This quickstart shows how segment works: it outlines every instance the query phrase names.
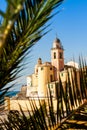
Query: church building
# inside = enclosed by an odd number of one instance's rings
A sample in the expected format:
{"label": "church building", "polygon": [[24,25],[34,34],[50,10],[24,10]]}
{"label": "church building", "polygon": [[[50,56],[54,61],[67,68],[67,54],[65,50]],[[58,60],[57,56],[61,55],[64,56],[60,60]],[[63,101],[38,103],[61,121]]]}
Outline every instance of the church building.
{"label": "church building", "polygon": [[[56,38],[53,43],[53,45],[51,49],[51,62],[45,62],[43,63],[41,58],[38,59],[37,63],[34,68],[34,73],[28,76],[27,77],[27,85],[21,87],[21,91],[14,97],[10,98],[6,98],[5,101],[5,109],[12,110],[20,110],[19,103],[20,105],[25,112],[27,110],[26,105],[26,103],[30,111],[31,109],[28,98],[34,99],[34,100],[39,108],[38,101],[38,96],[40,100],[43,99],[41,100],[48,98],[49,96],[49,89],[50,91],[52,96],[55,101],[56,101],[58,93],[57,94],[57,90],[59,90],[62,88],[58,89],[59,80],[61,79],[62,86],[66,88],[65,85],[66,85],[66,81],[68,81],[68,74],[70,78],[70,82],[73,86],[72,75],[74,79],[74,71],[72,70],[76,70],[77,76],[78,77],[77,80],[79,86],[80,86],[79,75],[79,68],[78,64],[72,61],[71,61],[66,64],[64,64],[64,50],[62,45],[60,39]],[[16,104],[16,109],[15,107]]]}
{"label": "church building", "polygon": [[51,92],[54,97],[56,96],[55,83],[56,82],[60,81],[59,80],[59,76],[61,72],[64,73],[64,50],[62,45],[60,39],[56,38],[53,43],[53,47],[51,49],[51,62],[48,62],[42,63],[42,59],[40,57],[38,60],[37,64],[35,65],[34,72],[32,75],[27,76],[27,86],[26,97],[39,97],[43,98],[47,97],[47,94],[49,85],[51,86],[50,89],[51,87]]}

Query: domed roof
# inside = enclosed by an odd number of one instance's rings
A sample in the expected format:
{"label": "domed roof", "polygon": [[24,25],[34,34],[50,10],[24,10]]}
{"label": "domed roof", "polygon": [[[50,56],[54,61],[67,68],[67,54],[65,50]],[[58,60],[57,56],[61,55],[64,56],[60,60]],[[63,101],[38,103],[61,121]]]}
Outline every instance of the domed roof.
{"label": "domed roof", "polygon": [[79,69],[79,64],[73,61],[68,61],[70,62],[66,63],[66,65],[74,67],[78,69]]}
{"label": "domed roof", "polygon": [[58,48],[63,49],[63,47],[59,38],[56,38],[53,43],[53,48]]}

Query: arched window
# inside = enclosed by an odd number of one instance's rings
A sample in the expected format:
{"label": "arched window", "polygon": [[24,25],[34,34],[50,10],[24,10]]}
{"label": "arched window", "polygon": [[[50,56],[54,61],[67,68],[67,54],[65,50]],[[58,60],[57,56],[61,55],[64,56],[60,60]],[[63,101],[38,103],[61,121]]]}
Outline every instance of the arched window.
{"label": "arched window", "polygon": [[56,52],[54,52],[54,59],[56,59]]}

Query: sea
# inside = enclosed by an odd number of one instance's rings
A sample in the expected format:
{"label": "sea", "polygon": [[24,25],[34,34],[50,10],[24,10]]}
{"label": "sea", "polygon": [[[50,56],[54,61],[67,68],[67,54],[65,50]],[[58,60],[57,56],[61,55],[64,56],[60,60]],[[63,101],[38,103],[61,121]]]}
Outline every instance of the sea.
{"label": "sea", "polygon": [[8,91],[7,93],[6,91],[6,95],[5,93],[3,97],[1,91],[0,94],[0,105],[3,104],[4,97],[10,97],[10,98],[14,96],[16,96],[17,93],[19,93],[19,91]]}
{"label": "sea", "polygon": [[5,96],[9,96],[10,97],[14,96],[18,93],[20,92],[18,91],[10,91],[6,93]]}

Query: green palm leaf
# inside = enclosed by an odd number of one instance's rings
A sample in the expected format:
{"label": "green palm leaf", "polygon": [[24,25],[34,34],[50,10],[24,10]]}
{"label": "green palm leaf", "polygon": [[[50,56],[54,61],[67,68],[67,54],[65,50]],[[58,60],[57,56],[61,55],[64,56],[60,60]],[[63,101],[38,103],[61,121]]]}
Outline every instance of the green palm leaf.
{"label": "green palm leaf", "polygon": [[0,31],[0,69],[0,89],[3,89],[7,84],[15,79],[19,71],[21,71],[20,67],[20,63],[24,58],[27,51],[43,36],[48,32],[46,29],[50,24],[46,24],[54,15],[51,14],[52,10],[59,6],[63,0],[42,0],[18,0],[16,3],[16,0],[7,0],[8,3],[6,13],[4,13],[0,11],[1,16],[2,14],[3,20],[0,26],[1,30]]}

